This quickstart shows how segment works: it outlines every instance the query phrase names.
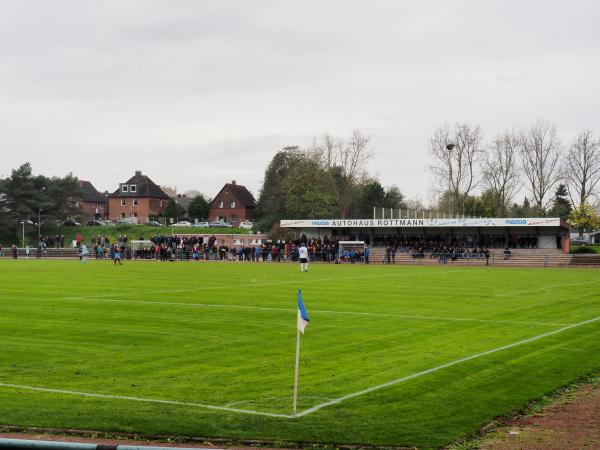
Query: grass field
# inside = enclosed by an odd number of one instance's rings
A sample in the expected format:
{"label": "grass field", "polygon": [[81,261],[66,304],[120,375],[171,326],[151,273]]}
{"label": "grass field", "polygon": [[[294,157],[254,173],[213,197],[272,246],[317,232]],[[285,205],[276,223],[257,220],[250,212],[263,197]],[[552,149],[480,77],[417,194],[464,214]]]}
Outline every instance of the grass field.
{"label": "grass field", "polygon": [[[127,262],[121,267],[105,262],[0,260],[0,425],[35,426],[299,442],[371,444],[436,447],[473,433],[497,416],[522,408],[527,402],[600,368],[600,272],[588,269],[514,269],[341,265],[312,265],[305,275],[292,264]],[[296,321],[296,289],[301,288],[311,321],[302,339],[298,418],[291,418]]]}

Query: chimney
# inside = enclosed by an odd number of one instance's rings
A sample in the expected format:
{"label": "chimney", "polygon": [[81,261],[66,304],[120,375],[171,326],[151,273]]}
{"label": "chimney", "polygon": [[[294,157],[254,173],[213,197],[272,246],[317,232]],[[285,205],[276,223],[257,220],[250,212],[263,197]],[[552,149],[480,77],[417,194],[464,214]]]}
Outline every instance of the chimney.
{"label": "chimney", "polygon": [[232,180],[232,184],[231,182],[232,185],[236,185],[236,180]]}
{"label": "chimney", "polygon": [[136,172],[135,170],[135,174],[136,176],[140,176],[142,175],[142,171],[141,170],[137,170]]}

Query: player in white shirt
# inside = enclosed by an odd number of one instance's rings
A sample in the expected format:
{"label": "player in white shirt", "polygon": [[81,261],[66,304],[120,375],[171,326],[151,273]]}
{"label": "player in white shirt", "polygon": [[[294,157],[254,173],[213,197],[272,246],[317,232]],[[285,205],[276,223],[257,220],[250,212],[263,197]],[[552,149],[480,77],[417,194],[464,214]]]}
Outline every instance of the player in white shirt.
{"label": "player in white shirt", "polygon": [[300,267],[302,272],[307,272],[308,268],[308,251],[306,247],[306,244],[302,243],[300,249],[299,247],[299,251]]}

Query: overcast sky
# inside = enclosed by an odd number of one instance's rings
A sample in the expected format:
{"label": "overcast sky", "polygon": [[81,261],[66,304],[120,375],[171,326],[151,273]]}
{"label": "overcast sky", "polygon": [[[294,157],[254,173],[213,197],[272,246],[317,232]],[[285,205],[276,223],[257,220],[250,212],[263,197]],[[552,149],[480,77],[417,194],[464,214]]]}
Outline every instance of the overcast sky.
{"label": "overcast sky", "polygon": [[487,139],[504,129],[525,126],[540,118],[555,123],[565,144],[582,128],[600,129],[600,1],[586,1],[348,1],[125,1],[54,1],[0,0],[0,177],[24,162],[31,161],[35,173],[62,176],[69,172],[90,181],[100,190],[114,190],[138,168],[160,185],[176,186],[179,193],[192,188],[213,197],[225,182],[235,179],[257,195],[267,163],[285,145],[307,145],[323,132],[344,137],[357,128],[369,135],[376,154],[369,167],[384,185],[397,184],[406,195],[427,200],[431,185],[427,144],[435,127],[464,120],[481,126]]}

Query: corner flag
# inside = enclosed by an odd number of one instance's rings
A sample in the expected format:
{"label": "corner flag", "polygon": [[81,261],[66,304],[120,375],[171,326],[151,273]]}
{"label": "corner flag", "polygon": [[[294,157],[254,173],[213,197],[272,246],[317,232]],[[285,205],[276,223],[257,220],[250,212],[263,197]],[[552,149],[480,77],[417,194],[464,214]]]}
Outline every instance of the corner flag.
{"label": "corner flag", "polygon": [[293,408],[293,417],[296,417],[297,398],[298,388],[299,355],[300,349],[300,333],[304,334],[304,331],[309,321],[309,317],[304,305],[302,295],[301,289],[299,289],[297,294],[298,300],[297,329],[296,350],[296,354],[294,378]]}
{"label": "corner flag", "polygon": [[299,289],[298,294],[298,313],[297,324],[298,330],[304,334],[304,331],[309,321],[309,317],[304,305],[302,295],[301,289]]}

